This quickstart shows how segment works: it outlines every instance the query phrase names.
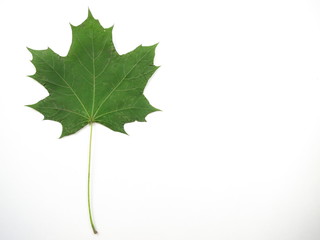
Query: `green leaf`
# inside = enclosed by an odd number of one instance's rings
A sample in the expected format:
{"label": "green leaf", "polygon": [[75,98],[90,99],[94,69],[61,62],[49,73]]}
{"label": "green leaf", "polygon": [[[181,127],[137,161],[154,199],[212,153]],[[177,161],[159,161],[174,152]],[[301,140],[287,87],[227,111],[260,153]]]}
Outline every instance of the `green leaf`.
{"label": "green leaf", "polygon": [[61,123],[63,127],[61,137],[73,134],[88,124],[97,122],[115,131],[125,133],[124,124],[135,121],[145,121],[145,117],[150,113],[159,110],[150,105],[143,93],[144,89],[149,79],[158,68],[153,63],[156,45],[150,46],[140,46],[127,54],[119,55],[114,46],[112,39],[112,27],[103,29],[98,20],[94,19],[90,11],[87,18],[80,26],[72,26],[72,43],[67,56],[60,56],[49,48],[45,50],[35,50],[28,48],[33,57],[32,62],[36,68],[36,73],[30,76],[44,86],[49,91],[49,96],[35,104],[29,106],[43,114],[46,119],[53,120]]}
{"label": "green leaf", "polygon": [[143,93],[145,87],[149,79],[158,68],[153,63],[156,45],[150,46],[140,46],[127,54],[119,55],[114,47],[112,39],[112,28],[103,28],[98,20],[94,19],[89,9],[88,17],[79,27],[72,26],[72,44],[66,57],[60,56],[49,48],[45,50],[33,50],[28,48],[33,57],[32,62],[36,68],[36,73],[30,76],[44,86],[49,91],[49,96],[35,104],[29,106],[43,114],[46,119],[53,120],[61,123],[63,127],[61,137],[73,134],[88,124],[90,125],[89,155],[88,162],[88,206],[90,221],[93,232],[97,233],[92,216],[90,198],[90,186],[92,131],[93,122],[99,123],[115,131],[125,133],[124,124],[135,121],[145,121],[145,117],[150,113],[159,110],[150,105]]}

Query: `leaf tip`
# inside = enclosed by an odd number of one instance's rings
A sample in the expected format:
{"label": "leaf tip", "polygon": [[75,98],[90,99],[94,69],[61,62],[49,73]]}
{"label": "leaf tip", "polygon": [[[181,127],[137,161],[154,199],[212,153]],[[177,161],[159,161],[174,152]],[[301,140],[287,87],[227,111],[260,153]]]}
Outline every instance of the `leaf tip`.
{"label": "leaf tip", "polygon": [[35,74],[31,75],[27,75],[27,77],[31,78],[35,78],[34,77]]}
{"label": "leaf tip", "polygon": [[64,127],[62,131],[62,132],[58,139],[60,139],[68,135],[64,129]]}
{"label": "leaf tip", "polygon": [[153,45],[150,46],[156,48],[158,46],[159,42],[158,42]]}
{"label": "leaf tip", "polygon": [[152,107],[152,111],[151,109],[150,113],[158,112],[162,112],[162,110],[154,107]]}
{"label": "leaf tip", "polygon": [[36,51],[35,50],[28,47],[26,47],[28,51],[32,54]]}
{"label": "leaf tip", "polygon": [[94,18],[89,7],[88,8],[88,18],[87,16],[88,20],[90,18],[94,19]]}
{"label": "leaf tip", "polygon": [[106,29],[111,29],[109,30],[113,31],[114,25],[113,23],[113,25]]}
{"label": "leaf tip", "polygon": [[123,124],[122,127],[117,130],[116,131],[120,132],[128,136],[130,135],[125,131],[124,126]]}

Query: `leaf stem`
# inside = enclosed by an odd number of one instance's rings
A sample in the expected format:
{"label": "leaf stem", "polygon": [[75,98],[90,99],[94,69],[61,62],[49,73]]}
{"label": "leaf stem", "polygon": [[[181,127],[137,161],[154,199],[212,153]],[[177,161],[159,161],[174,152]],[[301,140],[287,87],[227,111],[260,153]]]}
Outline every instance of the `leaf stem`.
{"label": "leaf stem", "polygon": [[89,150],[88,167],[88,173],[87,188],[88,206],[90,221],[91,226],[94,233],[95,234],[97,234],[98,233],[96,229],[93,221],[91,209],[90,192],[90,186],[91,168],[91,155],[92,137],[93,124],[91,121],[90,126],[90,133]]}

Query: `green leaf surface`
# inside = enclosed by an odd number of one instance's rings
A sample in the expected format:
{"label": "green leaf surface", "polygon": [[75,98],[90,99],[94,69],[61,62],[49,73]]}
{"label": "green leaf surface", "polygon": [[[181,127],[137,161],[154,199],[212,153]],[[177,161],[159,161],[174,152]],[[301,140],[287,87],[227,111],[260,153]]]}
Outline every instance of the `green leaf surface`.
{"label": "green leaf surface", "polygon": [[127,54],[119,55],[114,46],[112,39],[112,27],[103,29],[98,20],[94,19],[89,10],[88,18],[78,26],[72,26],[72,43],[67,56],[60,56],[49,48],[45,50],[35,50],[28,48],[33,57],[32,62],[36,69],[36,73],[30,76],[44,86],[49,91],[49,96],[35,104],[29,106],[43,114],[45,119],[57,121],[63,125],[62,137],[73,134],[88,124],[99,123],[115,131],[125,133],[124,124],[135,121],[145,121],[145,117],[150,113],[159,110],[150,105],[143,92],[148,81],[158,67],[153,64],[156,45],[150,46],[140,46]]}

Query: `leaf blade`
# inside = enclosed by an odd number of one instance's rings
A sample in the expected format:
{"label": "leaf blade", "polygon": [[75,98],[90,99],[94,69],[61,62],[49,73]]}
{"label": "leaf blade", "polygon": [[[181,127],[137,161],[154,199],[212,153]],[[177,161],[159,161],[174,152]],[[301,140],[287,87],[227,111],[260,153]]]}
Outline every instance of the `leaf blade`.
{"label": "leaf blade", "polygon": [[125,133],[124,124],[135,121],[145,121],[145,117],[150,113],[159,110],[152,106],[143,94],[145,86],[158,67],[153,64],[154,55],[157,44],[150,46],[140,46],[127,54],[119,55],[114,46],[112,38],[113,27],[103,29],[98,20],[94,19],[89,10],[88,18],[78,26],[72,26],[72,42],[67,56],[61,57],[50,49],[42,50],[35,50],[29,49],[33,57],[32,61],[37,71],[32,77],[47,89],[49,96],[35,104],[29,106],[45,115],[45,119],[55,120],[63,125],[62,137],[73,134],[89,123],[97,122],[115,131]]}

